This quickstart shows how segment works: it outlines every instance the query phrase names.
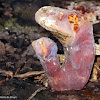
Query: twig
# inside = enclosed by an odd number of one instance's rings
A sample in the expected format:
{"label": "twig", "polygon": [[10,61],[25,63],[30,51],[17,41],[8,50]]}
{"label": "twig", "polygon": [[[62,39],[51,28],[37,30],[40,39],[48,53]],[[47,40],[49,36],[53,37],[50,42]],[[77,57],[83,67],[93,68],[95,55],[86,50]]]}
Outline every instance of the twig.
{"label": "twig", "polygon": [[45,73],[45,71],[31,71],[33,72],[29,72],[22,74],[16,75],[13,77],[24,78],[28,77],[31,76],[35,75],[33,76],[38,75]]}
{"label": "twig", "polygon": [[42,87],[38,89],[33,93],[32,94],[27,100],[32,100],[33,97],[39,92],[46,89],[45,87]]}
{"label": "twig", "polygon": [[13,76],[13,72],[10,71],[0,70],[0,75],[5,76],[7,76],[7,78],[6,79],[0,80],[0,83],[2,83],[9,80],[8,76],[12,77],[11,78],[12,80]]}
{"label": "twig", "polygon": [[95,55],[100,55],[100,44],[96,44],[95,42]]}
{"label": "twig", "polygon": [[0,75],[5,76],[11,76],[9,77],[13,78],[13,72],[10,71],[0,70]]}
{"label": "twig", "polygon": [[18,68],[14,74],[15,75],[22,69],[20,68]]}
{"label": "twig", "polygon": [[94,66],[98,71],[100,74],[100,70],[99,66],[94,65]]}

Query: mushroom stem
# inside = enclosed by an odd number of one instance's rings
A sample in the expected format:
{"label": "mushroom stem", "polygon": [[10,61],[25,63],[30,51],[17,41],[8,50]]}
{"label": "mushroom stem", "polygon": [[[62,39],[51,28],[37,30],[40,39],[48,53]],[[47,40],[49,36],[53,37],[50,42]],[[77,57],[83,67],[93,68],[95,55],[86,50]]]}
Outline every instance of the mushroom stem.
{"label": "mushroom stem", "polygon": [[47,6],[41,8],[37,11],[35,16],[36,20],[41,26],[50,31],[53,32],[54,36],[59,39],[59,40],[62,44],[64,48],[64,54],[65,58],[63,63],[61,66],[57,54],[57,47],[56,45],[51,39],[44,37],[33,42],[32,44],[37,55],[40,60],[45,71],[49,80],[49,83],[52,89],[52,90],[57,91],[74,90],[78,90],[84,88],[90,76],[92,68],[94,61],[95,53],[94,46],[93,29],[92,25],[80,12],[76,11],[71,11],[63,9],[56,7]]}

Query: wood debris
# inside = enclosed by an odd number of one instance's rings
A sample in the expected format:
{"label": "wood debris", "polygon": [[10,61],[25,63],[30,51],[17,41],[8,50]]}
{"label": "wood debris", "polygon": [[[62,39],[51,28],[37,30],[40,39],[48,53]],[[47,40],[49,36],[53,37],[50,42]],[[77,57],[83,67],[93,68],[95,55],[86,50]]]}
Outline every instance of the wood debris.
{"label": "wood debris", "polygon": [[27,77],[39,75],[45,73],[45,71],[30,71],[32,72],[28,72],[23,74],[18,74],[13,77],[22,78],[27,78]]}

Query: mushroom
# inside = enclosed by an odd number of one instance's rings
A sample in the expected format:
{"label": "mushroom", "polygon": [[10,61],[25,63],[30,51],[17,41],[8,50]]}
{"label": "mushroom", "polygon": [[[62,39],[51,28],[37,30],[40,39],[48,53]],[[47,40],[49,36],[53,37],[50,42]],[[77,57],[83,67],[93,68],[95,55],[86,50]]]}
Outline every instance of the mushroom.
{"label": "mushroom", "polygon": [[35,17],[36,22],[46,29],[47,30],[51,31],[56,38],[62,43],[64,50],[64,55],[63,60],[64,58],[63,64],[60,64],[60,62],[59,58],[57,54],[57,49],[58,49],[55,42],[52,40],[46,37],[43,37],[37,40],[32,42],[32,45],[36,53],[36,54],[40,61],[45,71],[49,81],[49,85],[50,85],[52,90],[56,91],[75,90],[79,90],[84,88],[84,87],[87,83],[90,76],[94,61],[95,55],[94,45],[93,30],[92,24],[88,21],[86,17],[78,11],[73,11],[60,8],[56,7],[46,6],[41,8],[36,12]]}

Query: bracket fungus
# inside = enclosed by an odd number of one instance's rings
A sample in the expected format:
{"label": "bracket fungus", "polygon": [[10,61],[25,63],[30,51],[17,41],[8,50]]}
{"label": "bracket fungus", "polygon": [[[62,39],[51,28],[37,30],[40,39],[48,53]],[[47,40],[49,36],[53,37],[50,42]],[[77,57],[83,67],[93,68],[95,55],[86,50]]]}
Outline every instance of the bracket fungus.
{"label": "bracket fungus", "polygon": [[92,67],[94,62],[95,54],[94,46],[93,29],[92,24],[84,17],[86,16],[77,11],[72,11],[56,7],[46,6],[41,8],[36,12],[35,16],[36,22],[46,29],[47,30],[51,31],[56,38],[62,43],[64,50],[64,59],[63,64],[60,64],[60,62],[59,58],[57,54],[57,45],[50,39],[46,37],[43,37],[37,40],[32,42],[32,45],[35,51],[37,56],[41,62],[42,65],[45,71],[47,76],[52,90],[56,91],[75,90],[79,90],[83,88],[86,84],[87,83],[91,73]]}

